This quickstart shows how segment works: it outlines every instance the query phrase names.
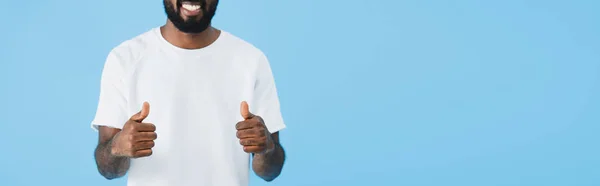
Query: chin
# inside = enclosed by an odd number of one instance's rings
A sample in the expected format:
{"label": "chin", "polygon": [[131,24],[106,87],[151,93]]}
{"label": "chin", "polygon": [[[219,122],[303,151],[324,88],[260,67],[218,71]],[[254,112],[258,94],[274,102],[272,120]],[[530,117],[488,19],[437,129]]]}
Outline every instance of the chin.
{"label": "chin", "polygon": [[196,22],[200,22],[202,18],[201,16],[195,16],[191,17],[184,16],[180,17],[185,21],[187,22],[192,21]]}

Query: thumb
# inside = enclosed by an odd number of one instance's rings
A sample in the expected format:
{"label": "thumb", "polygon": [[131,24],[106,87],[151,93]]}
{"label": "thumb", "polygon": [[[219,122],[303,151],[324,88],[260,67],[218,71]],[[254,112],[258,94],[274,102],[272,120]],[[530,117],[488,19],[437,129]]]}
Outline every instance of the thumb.
{"label": "thumb", "polygon": [[241,116],[245,119],[249,119],[255,116],[249,111],[249,107],[246,101],[242,101],[241,104],[240,110]]}
{"label": "thumb", "polygon": [[136,121],[141,122],[149,115],[150,106],[148,102],[144,102],[142,108],[143,109],[132,118],[132,119]]}

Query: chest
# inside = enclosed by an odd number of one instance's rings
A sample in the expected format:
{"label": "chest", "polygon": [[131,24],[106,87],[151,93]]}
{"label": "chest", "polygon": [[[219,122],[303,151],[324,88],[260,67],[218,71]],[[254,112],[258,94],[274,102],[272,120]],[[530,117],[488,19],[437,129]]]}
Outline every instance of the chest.
{"label": "chest", "polygon": [[248,100],[252,97],[255,77],[250,62],[224,55],[211,55],[184,57],[173,55],[150,55],[140,60],[128,78],[126,83],[128,87],[127,97],[129,110],[133,113],[139,111],[138,106],[145,101],[149,102],[153,111],[165,113],[172,115],[196,115],[201,113],[214,116],[223,113],[238,113],[240,101]]}

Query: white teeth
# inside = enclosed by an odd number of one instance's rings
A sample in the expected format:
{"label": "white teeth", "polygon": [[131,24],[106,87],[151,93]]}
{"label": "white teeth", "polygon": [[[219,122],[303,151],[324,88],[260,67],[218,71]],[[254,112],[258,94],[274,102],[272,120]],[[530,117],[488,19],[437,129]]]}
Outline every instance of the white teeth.
{"label": "white teeth", "polygon": [[186,4],[182,4],[182,7],[186,9],[187,10],[191,11],[195,11],[201,8],[201,6],[199,5]]}

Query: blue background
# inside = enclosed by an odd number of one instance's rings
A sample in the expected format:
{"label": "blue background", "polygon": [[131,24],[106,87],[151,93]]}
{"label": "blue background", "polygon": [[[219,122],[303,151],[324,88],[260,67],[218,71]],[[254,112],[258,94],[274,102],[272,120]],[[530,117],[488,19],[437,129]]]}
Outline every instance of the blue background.
{"label": "blue background", "polygon": [[[265,183],[252,174],[251,185],[320,186],[340,185],[475,186],[600,186],[600,118],[600,1],[591,0],[510,0],[496,1],[474,0],[375,0],[371,1],[339,0],[267,1],[222,0],[215,21],[215,26],[233,33],[261,48],[270,58],[279,90],[283,113],[289,127],[280,135],[289,156],[284,171],[273,183]],[[0,17],[3,26],[0,32],[0,186],[32,186],[36,185],[91,186],[125,185],[125,178],[106,182],[97,171],[92,157],[98,135],[88,126],[95,112],[99,91],[99,80],[105,57],[111,49],[123,41],[165,23],[162,1],[131,0],[75,1],[13,1],[2,2]]]}

